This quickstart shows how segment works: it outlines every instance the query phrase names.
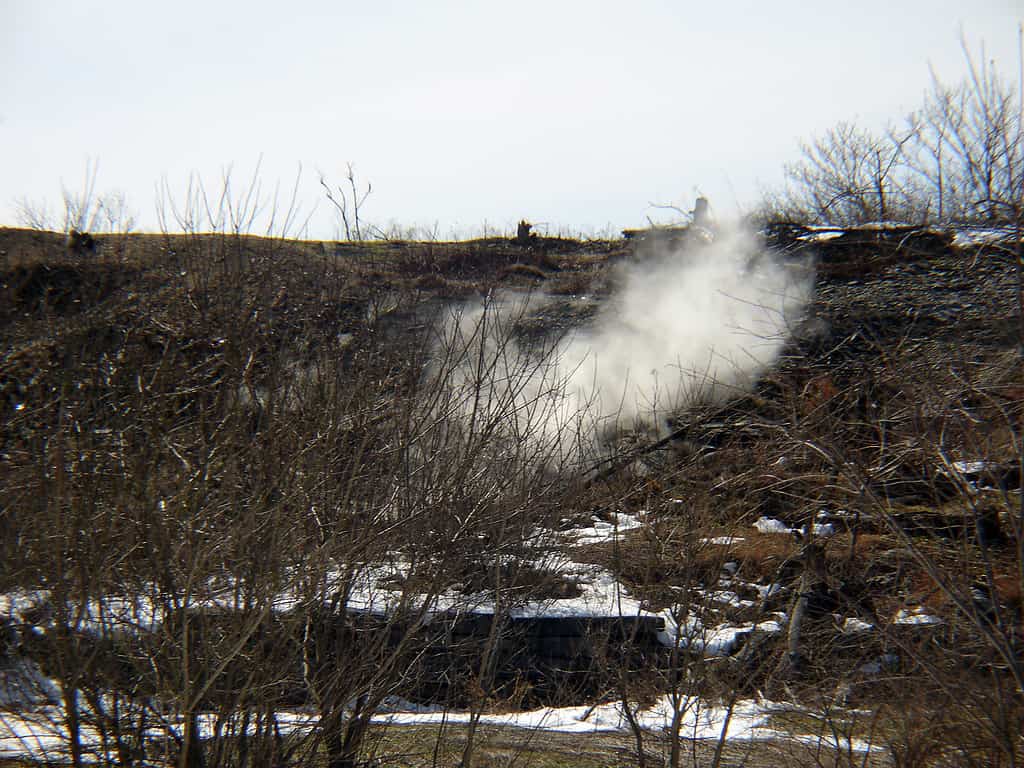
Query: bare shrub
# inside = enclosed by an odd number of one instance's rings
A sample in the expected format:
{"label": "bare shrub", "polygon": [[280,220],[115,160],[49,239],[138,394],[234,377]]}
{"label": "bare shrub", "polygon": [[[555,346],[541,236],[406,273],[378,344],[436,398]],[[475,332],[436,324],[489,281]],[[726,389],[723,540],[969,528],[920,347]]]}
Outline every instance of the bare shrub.
{"label": "bare shrub", "polygon": [[903,128],[891,127],[882,135],[846,121],[800,147],[802,159],[786,167],[787,187],[767,200],[770,218],[845,226],[887,220],[921,223],[1013,223],[1019,220],[1024,177],[1024,145],[1017,85],[1004,79],[983,51],[976,55],[963,43],[967,75],[958,83],[949,85],[934,76],[922,106],[908,117]]}
{"label": "bare shrub", "polygon": [[[27,627],[34,656],[61,687],[62,736],[52,755],[65,754],[74,764],[172,762],[182,765],[315,762],[323,755],[332,767],[361,764],[372,720],[389,698],[430,694],[456,701],[470,687],[476,712],[503,689],[498,677],[503,615],[546,589],[543,535],[564,488],[550,443],[531,440],[530,401],[456,383],[451,374],[476,368],[479,383],[496,364],[463,347],[429,342],[424,328],[403,336],[388,325],[417,310],[367,288],[355,299],[342,264],[330,259],[285,264],[281,237],[255,238],[245,233],[259,196],[209,195],[197,186],[192,196],[170,212],[186,234],[164,233],[165,262],[173,297],[146,304],[129,329],[109,334],[55,327],[72,349],[40,397],[24,403],[10,429],[24,437],[22,447],[6,455],[0,505],[17,544],[2,565],[3,588],[39,588],[41,614]],[[453,678],[453,659],[432,647],[449,608],[463,610],[476,599],[496,617],[470,682]],[[537,360],[514,360],[500,334],[489,337],[511,381],[525,381]],[[311,729],[288,733],[281,710],[302,704],[317,712]],[[315,300],[317,312],[293,311]],[[463,762],[474,759],[471,739]]]}

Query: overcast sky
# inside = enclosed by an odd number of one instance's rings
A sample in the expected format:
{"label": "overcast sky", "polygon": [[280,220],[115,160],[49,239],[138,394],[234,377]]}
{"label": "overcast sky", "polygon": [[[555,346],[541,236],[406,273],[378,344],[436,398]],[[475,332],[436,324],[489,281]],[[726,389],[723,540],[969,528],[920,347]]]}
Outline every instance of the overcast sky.
{"label": "overcast sky", "polygon": [[374,188],[362,211],[375,224],[435,227],[441,237],[510,228],[520,216],[545,223],[550,232],[595,234],[643,224],[652,201],[690,208],[700,190],[721,215],[756,205],[760,187],[781,182],[783,164],[798,157],[798,142],[846,119],[878,128],[917,107],[934,68],[943,79],[957,80],[964,72],[961,32],[1009,77],[1018,74],[1017,27],[1024,14],[1022,0],[862,0],[858,2],[743,2],[528,0],[513,2],[346,0],[315,2],[88,0],[0,0],[0,224],[18,224],[19,200],[57,212],[62,185],[80,188],[89,162],[98,165],[96,192],[123,191],[141,229],[157,229],[156,187],[164,183],[179,203],[192,174],[215,191],[226,167],[241,188],[260,162],[264,194],[292,188],[300,168],[299,197],[311,237],[335,237],[338,228],[318,187],[319,174],[341,183],[348,161]]}

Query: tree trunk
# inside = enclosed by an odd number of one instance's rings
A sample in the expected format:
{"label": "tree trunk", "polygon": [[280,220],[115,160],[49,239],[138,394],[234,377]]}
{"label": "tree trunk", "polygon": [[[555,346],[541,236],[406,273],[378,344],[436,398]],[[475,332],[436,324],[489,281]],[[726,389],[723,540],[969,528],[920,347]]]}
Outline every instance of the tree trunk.
{"label": "tree trunk", "polygon": [[[823,581],[824,565],[824,552],[821,546],[813,542],[808,542],[800,553],[802,568],[796,598],[791,611],[787,637],[787,654],[783,663],[785,673],[790,674],[799,673],[803,667],[805,659],[801,653],[801,635],[810,595],[814,586]],[[810,523],[804,527],[805,538],[809,536],[812,529]]]}
{"label": "tree trunk", "polygon": [[83,764],[78,698],[78,691],[73,685],[62,681],[62,685],[66,716],[66,724],[68,731],[72,764],[78,768]]}
{"label": "tree trunk", "polygon": [[204,768],[205,763],[200,731],[198,721],[198,716],[194,711],[185,713],[186,722],[183,747],[179,760],[180,768]]}

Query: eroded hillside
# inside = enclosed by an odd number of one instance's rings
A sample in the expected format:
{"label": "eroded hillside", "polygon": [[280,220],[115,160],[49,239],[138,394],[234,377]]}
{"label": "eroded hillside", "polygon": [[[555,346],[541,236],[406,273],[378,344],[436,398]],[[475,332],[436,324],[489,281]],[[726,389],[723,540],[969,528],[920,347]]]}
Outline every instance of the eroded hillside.
{"label": "eroded hillside", "polygon": [[[831,716],[856,742],[910,739],[911,724],[933,717],[939,743],[963,743],[968,722],[988,723],[977,754],[996,754],[1020,722],[1022,371],[1015,252],[1005,238],[871,229],[837,232],[792,228],[774,232],[756,256],[814,286],[800,315],[787,316],[772,366],[758,365],[752,386],[690,399],[647,429],[621,429],[594,442],[570,418],[551,431],[546,388],[532,388],[548,352],[608,321],[629,279],[659,259],[699,260],[703,242],[653,235],[627,242],[495,239],[460,243],[321,243],[219,235],[101,237],[84,253],[53,233],[0,229],[0,461],[6,674],[30,687],[12,708],[68,723],[69,691],[81,692],[80,726],[155,755],[145,723],[157,702],[175,712],[176,748],[187,753],[260,703],[261,711],[312,711],[334,753],[360,748],[373,720],[396,699],[491,714],[543,705],[617,703],[650,713],[685,694],[724,704],[749,699],[796,702]],[[750,256],[738,260],[733,285],[766,277]],[[506,296],[530,296],[516,313],[487,312]],[[111,694],[125,710],[117,721],[101,702]],[[253,737],[271,750],[274,728],[265,724]],[[814,735],[804,721],[770,733]]]}

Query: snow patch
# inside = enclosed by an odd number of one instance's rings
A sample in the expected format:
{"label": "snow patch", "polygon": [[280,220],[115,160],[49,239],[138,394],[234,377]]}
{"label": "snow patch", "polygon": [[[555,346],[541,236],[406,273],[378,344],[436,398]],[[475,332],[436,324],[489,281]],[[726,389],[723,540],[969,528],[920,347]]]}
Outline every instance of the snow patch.
{"label": "snow patch", "polygon": [[893,620],[893,624],[900,625],[933,625],[942,624],[943,620],[939,617],[933,615],[927,614],[922,606],[918,606],[911,609],[900,609],[895,616]]}
{"label": "snow patch", "polygon": [[[509,611],[511,618],[572,617],[595,618],[646,616],[657,616],[661,615],[644,610],[641,602],[629,596],[626,589],[609,571],[594,565],[573,563],[563,566],[562,574],[573,578],[582,592],[577,597],[528,602]],[[477,612],[488,612],[486,604],[476,608]]]}
{"label": "snow patch", "polygon": [[874,625],[870,623],[854,617],[847,617],[844,621],[841,630],[843,634],[856,634],[872,630],[874,629]]}
{"label": "snow patch", "polygon": [[[645,730],[664,733],[678,716],[681,722],[681,736],[689,740],[716,740],[720,738],[735,742],[789,738],[819,740],[817,735],[784,733],[768,726],[772,713],[788,709],[785,705],[763,699],[737,701],[730,712],[726,707],[712,705],[697,697],[684,696],[674,699],[666,695],[659,697],[651,706],[634,712],[635,721]],[[522,712],[480,715],[480,725],[579,734],[630,730],[629,721],[619,701],[591,706],[550,707]],[[68,743],[61,707],[51,706],[29,713],[8,713],[0,718],[0,755],[6,758],[45,762],[68,758]],[[385,701],[385,710],[374,716],[374,723],[390,725],[466,724],[472,719],[471,713],[422,706],[399,699]],[[311,712],[279,711],[274,715],[282,733],[308,734],[316,727],[317,719]],[[104,755],[103,741],[92,727],[84,726],[82,732],[83,748],[89,761],[116,760],[116,755]],[[150,731],[150,738],[159,739],[166,733],[180,735],[181,723],[172,719],[165,724],[165,730],[155,728]],[[213,736],[214,715],[199,715],[200,736]],[[857,740],[844,746],[860,753],[869,750],[869,744]]]}
{"label": "snow patch", "polygon": [[767,634],[775,634],[783,629],[778,617],[748,624],[736,625],[727,622],[713,627],[706,627],[697,617],[691,617],[681,624],[666,617],[666,630],[659,635],[660,642],[669,647],[676,647],[699,651],[709,657],[721,657],[730,655],[737,650],[740,643],[746,636],[755,631]]}
{"label": "snow patch", "polygon": [[762,516],[752,526],[762,534],[788,534],[792,532],[792,528],[779,520]]}
{"label": "snow patch", "polygon": [[25,658],[17,658],[12,662],[5,662],[0,671],[0,709],[33,707],[46,703],[54,703],[60,701],[60,691],[57,683],[44,675],[35,661]]}
{"label": "snow patch", "polygon": [[[791,527],[782,521],[772,518],[762,516],[752,526],[763,534],[797,534],[801,533],[801,529]],[[829,523],[815,523],[812,527],[813,535],[824,537],[834,535],[835,529],[833,525]]]}
{"label": "snow patch", "polygon": [[845,234],[845,230],[827,229],[820,229],[822,230],[812,231],[807,234],[796,237],[798,241],[809,243],[815,243],[826,242],[841,237]]}
{"label": "snow patch", "polygon": [[952,463],[952,467],[958,472],[965,475],[978,474],[984,472],[991,466],[990,462],[979,460],[973,461],[956,461]]}
{"label": "snow patch", "polygon": [[745,537],[733,536],[717,536],[719,537],[702,538],[700,543],[704,544],[724,546],[729,546],[736,543],[741,543],[745,541]]}
{"label": "snow patch", "polygon": [[952,246],[959,248],[964,248],[1002,244],[1012,244],[1016,238],[1016,233],[1013,228],[1005,227],[975,227],[955,230]]}
{"label": "snow patch", "polygon": [[611,522],[595,518],[592,526],[578,529],[568,532],[568,535],[574,537],[576,545],[589,545],[606,543],[615,539],[622,533],[642,527],[642,522],[638,517],[623,513],[613,513]]}

